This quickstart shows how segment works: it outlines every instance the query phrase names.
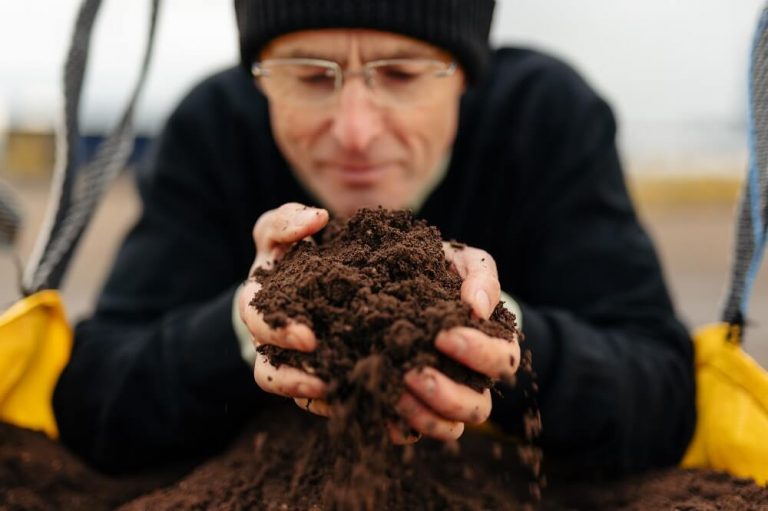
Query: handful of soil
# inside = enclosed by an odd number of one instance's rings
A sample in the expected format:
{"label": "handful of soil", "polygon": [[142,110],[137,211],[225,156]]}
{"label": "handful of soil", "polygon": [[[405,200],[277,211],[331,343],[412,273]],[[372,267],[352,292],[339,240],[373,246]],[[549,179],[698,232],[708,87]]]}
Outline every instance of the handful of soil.
{"label": "handful of soil", "polygon": [[258,349],[276,367],[286,364],[316,375],[328,384],[327,400],[331,408],[329,440],[302,447],[304,454],[294,469],[294,489],[299,489],[331,462],[333,476],[326,481],[321,504],[326,509],[378,509],[385,500],[396,508],[404,506],[408,492],[404,486],[412,473],[405,465],[414,459],[413,446],[401,452],[388,441],[388,424],[398,424],[407,432],[407,427],[393,408],[404,390],[403,376],[408,370],[431,366],[458,382],[480,391],[494,385],[491,379],[473,371],[436,351],[434,339],[441,330],[459,326],[474,327],[492,336],[512,340],[517,334],[514,316],[499,303],[488,320],[475,317],[469,305],[459,300],[462,280],[445,257],[440,230],[414,218],[409,211],[392,211],[363,209],[347,221],[333,220],[323,231],[319,245],[306,240],[298,243],[270,269],[258,269],[254,276],[263,286],[250,303],[263,313],[265,321],[276,329],[292,321],[304,323],[315,332],[319,347],[310,354],[264,345]]}
{"label": "handful of soil", "polygon": [[[347,221],[335,220],[324,230],[320,244],[305,241],[299,242],[273,268],[256,270],[255,277],[263,286],[250,303],[262,312],[270,327],[283,327],[291,320],[306,324],[315,332],[319,346],[313,353],[303,353],[266,345],[258,348],[275,367],[285,364],[306,370],[329,383],[328,400],[336,414],[358,422],[373,435],[389,421],[399,420],[393,407],[404,388],[403,375],[410,369],[432,366],[456,381],[479,391],[492,386],[491,379],[469,369],[438,352],[433,344],[439,331],[457,326],[470,326],[493,336],[512,340],[517,334],[514,316],[499,303],[488,320],[476,318],[469,305],[460,300],[461,279],[444,255],[440,230],[414,218],[410,211],[391,211],[380,209],[362,209]],[[340,426],[345,431],[348,426],[346,419]]]}

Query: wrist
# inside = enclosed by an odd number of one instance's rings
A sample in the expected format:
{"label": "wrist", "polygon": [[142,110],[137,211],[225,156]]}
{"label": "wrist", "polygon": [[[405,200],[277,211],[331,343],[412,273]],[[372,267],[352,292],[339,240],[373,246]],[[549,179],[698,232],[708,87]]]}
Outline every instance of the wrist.
{"label": "wrist", "polygon": [[256,352],[251,333],[241,318],[239,312],[239,301],[243,286],[239,286],[234,294],[232,304],[232,316],[231,318],[233,329],[238,340],[241,356],[246,363],[251,367],[255,364],[256,356]]}

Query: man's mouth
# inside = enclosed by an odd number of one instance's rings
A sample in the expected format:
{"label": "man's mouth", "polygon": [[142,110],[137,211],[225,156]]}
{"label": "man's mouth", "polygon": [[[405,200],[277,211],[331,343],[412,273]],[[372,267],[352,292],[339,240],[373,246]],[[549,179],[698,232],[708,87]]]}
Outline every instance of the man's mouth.
{"label": "man's mouth", "polygon": [[381,179],[390,165],[386,162],[378,163],[344,162],[332,162],[327,165],[336,175],[339,180],[345,185],[354,187],[369,186],[373,185]]}

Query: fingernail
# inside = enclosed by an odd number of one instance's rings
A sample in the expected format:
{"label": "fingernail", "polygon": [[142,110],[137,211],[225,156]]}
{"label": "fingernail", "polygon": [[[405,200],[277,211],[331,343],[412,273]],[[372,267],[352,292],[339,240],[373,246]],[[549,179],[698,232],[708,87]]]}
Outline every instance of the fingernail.
{"label": "fingernail", "polygon": [[420,440],[422,436],[422,434],[418,431],[413,428],[409,427],[405,432],[405,437],[408,439],[413,439]]}
{"label": "fingernail", "polygon": [[436,344],[439,349],[452,355],[459,355],[466,349],[467,343],[463,335],[454,330],[449,332],[441,332],[436,339]]}
{"label": "fingernail", "polygon": [[432,394],[435,390],[436,383],[434,378],[432,375],[420,370],[412,370],[406,374],[405,379],[408,384],[414,387],[420,388],[428,394]]}
{"label": "fingernail", "polygon": [[296,387],[296,391],[297,395],[303,397],[311,399],[311,396],[318,394],[316,386],[308,383],[299,383]]}
{"label": "fingernail", "polygon": [[488,294],[483,290],[478,290],[475,294],[475,302],[481,312],[481,317],[486,318],[490,316],[491,308],[490,300]]}
{"label": "fingernail", "polygon": [[419,372],[412,377],[417,385],[421,387],[428,394],[434,393],[436,384],[433,376],[424,372]]}
{"label": "fingernail", "polygon": [[297,226],[303,226],[309,223],[314,221],[314,219],[318,217],[319,210],[317,208],[313,208],[307,207],[308,208],[299,210],[294,220],[294,224]]}
{"label": "fingernail", "polygon": [[428,394],[430,394],[434,393],[436,384],[435,379],[431,375],[427,375],[426,380],[424,384],[426,390]]}
{"label": "fingernail", "polygon": [[297,334],[298,333],[292,332],[286,333],[286,343],[295,349],[299,349],[310,350],[315,347],[313,341]]}
{"label": "fingernail", "polygon": [[285,340],[288,345],[295,348],[302,347],[304,344],[300,338],[294,333],[290,332],[285,335],[286,336]]}

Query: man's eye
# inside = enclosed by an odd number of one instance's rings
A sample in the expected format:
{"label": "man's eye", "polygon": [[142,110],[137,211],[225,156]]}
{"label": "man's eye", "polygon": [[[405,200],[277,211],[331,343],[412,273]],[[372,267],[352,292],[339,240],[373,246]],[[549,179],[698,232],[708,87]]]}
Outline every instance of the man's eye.
{"label": "man's eye", "polygon": [[388,80],[397,81],[409,81],[418,78],[419,73],[404,68],[398,67],[386,67],[379,70],[380,74]]}
{"label": "man's eye", "polygon": [[323,86],[334,83],[332,79],[326,75],[322,74],[312,75],[298,76],[297,78],[302,84],[312,86]]}

